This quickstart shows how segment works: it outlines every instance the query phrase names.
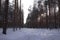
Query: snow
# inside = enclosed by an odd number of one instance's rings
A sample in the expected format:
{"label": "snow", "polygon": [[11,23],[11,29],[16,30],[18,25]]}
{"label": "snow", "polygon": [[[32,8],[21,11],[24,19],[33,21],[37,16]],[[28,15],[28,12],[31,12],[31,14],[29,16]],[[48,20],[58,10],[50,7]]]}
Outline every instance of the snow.
{"label": "snow", "polygon": [[8,28],[7,30],[7,34],[6,35],[2,34],[2,28],[0,28],[0,40],[60,40],[60,29],[50,29],[52,30],[48,29],[39,29],[27,28],[22,28],[19,30],[18,28],[18,30],[14,32],[13,29],[14,28]]}

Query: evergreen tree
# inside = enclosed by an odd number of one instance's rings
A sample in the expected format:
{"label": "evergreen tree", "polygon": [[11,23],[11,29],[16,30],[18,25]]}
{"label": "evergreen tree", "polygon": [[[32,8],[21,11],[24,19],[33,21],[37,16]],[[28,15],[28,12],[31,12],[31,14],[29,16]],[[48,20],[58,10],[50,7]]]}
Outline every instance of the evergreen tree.
{"label": "evergreen tree", "polygon": [[1,12],[1,0],[0,1],[0,14]]}
{"label": "evergreen tree", "polygon": [[48,18],[47,11],[48,1],[49,0],[45,1],[45,5],[46,11],[45,9],[46,13],[46,26],[48,29]]}
{"label": "evergreen tree", "polygon": [[9,0],[5,0],[5,6],[4,13],[5,11],[4,15],[5,13],[4,18],[3,30],[3,34],[6,34],[6,30],[8,25],[8,10]]}
{"label": "evergreen tree", "polygon": [[60,26],[60,0],[58,0],[59,12],[59,28]]}

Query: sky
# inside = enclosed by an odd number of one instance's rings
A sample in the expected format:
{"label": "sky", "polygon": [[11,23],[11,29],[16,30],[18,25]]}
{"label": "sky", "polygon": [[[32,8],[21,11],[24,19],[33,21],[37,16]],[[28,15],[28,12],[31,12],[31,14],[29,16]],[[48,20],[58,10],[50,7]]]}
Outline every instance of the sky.
{"label": "sky", "polygon": [[26,23],[26,22],[27,17],[29,13],[28,9],[30,5],[31,6],[33,7],[34,0],[22,0],[22,3],[24,11],[24,23]]}

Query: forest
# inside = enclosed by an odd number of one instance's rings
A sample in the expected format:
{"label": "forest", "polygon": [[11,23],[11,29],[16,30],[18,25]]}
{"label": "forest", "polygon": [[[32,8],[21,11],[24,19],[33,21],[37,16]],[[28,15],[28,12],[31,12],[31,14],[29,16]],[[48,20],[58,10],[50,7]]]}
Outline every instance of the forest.
{"label": "forest", "polygon": [[22,3],[22,0],[19,1],[21,2],[17,2],[20,0],[13,0],[11,4],[10,0],[0,0],[0,28],[3,28],[3,33],[5,33],[7,28],[25,28],[23,27],[32,28],[60,28],[60,0],[37,0],[39,1],[34,0],[33,7],[32,9],[31,6],[28,8],[29,13],[27,18],[26,21],[25,25],[24,23],[24,10],[21,3]]}

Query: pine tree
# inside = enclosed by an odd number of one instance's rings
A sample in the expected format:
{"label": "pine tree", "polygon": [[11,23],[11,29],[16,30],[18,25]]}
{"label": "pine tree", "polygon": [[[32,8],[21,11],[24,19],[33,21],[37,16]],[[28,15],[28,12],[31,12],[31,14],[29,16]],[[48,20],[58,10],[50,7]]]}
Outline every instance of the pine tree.
{"label": "pine tree", "polygon": [[60,26],[60,0],[58,0],[59,12],[59,28]]}
{"label": "pine tree", "polygon": [[3,34],[6,34],[6,30],[8,25],[8,10],[9,0],[5,0],[5,6],[4,13],[5,11],[4,20],[3,30]]}
{"label": "pine tree", "polygon": [[46,11],[46,26],[48,29],[48,20],[47,9],[48,1],[49,0],[45,1],[45,5]]}
{"label": "pine tree", "polygon": [[0,1],[0,14],[1,12],[1,0]]}

